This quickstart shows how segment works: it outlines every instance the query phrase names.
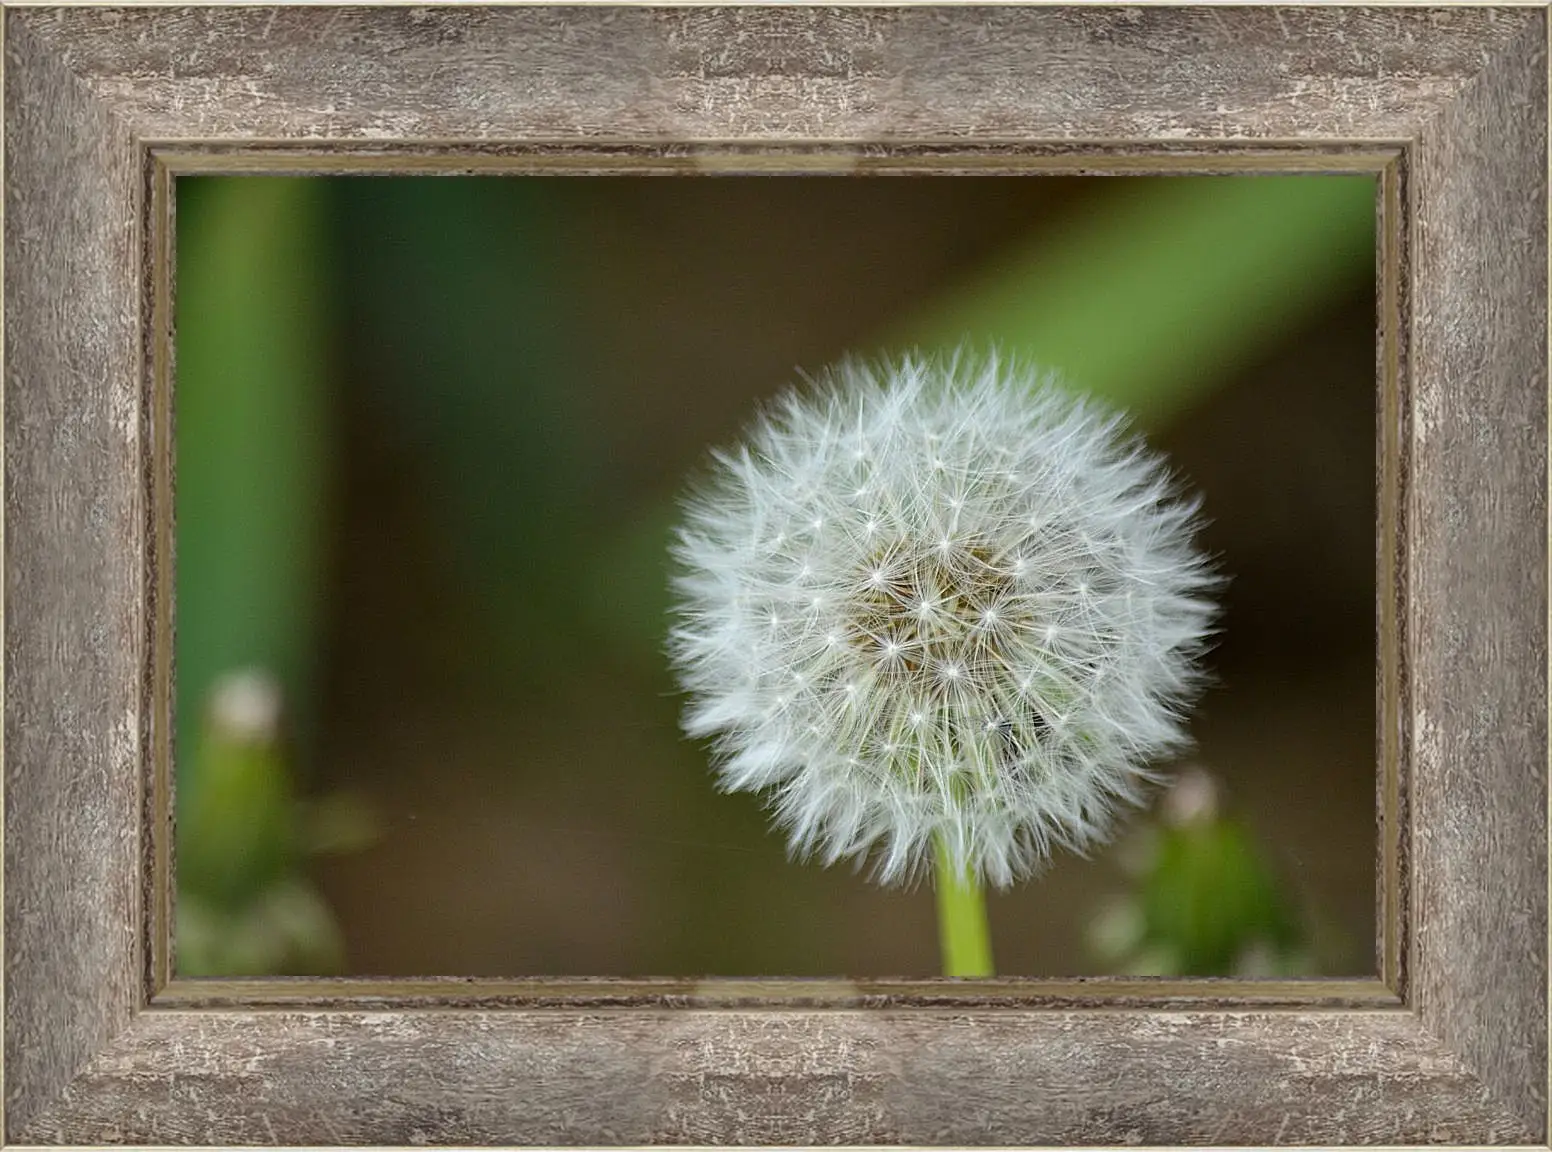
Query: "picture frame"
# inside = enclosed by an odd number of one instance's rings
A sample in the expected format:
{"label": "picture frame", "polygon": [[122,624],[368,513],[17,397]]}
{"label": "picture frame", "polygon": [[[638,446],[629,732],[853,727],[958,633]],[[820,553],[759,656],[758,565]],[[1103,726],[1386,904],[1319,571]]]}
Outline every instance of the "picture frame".
{"label": "picture frame", "polygon": [[[1543,7],[1154,7],[38,6],[4,5],[4,1141],[8,1144],[1386,1144],[1547,1144],[1547,10]],[[1001,979],[983,981],[578,979],[172,979],[171,652],[174,182],[180,173],[777,172],[836,174],[1372,172],[1377,178],[1378,953],[1374,978],[1345,980]]]}

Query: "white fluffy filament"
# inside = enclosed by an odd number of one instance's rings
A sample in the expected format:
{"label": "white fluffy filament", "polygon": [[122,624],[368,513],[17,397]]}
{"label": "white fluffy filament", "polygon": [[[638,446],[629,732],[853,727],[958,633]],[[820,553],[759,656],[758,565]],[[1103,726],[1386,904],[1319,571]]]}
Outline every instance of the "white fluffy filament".
{"label": "white fluffy filament", "polygon": [[1161,459],[1123,431],[1121,418],[1061,389],[1056,378],[997,358],[907,358],[878,366],[847,360],[762,413],[740,449],[716,454],[713,478],[690,499],[674,547],[677,605],[669,652],[690,699],[683,723],[691,736],[712,736],[721,786],[764,793],[795,854],[825,861],[872,858],[875,878],[886,884],[914,880],[929,863],[935,835],[982,881],[1001,888],[1038,870],[1057,846],[1084,853],[1108,836],[1119,808],[1141,803],[1156,761],[1186,745],[1182,715],[1200,687],[1199,661],[1215,610],[1207,595],[1219,581],[1193,543],[1197,504],[1180,496]]}

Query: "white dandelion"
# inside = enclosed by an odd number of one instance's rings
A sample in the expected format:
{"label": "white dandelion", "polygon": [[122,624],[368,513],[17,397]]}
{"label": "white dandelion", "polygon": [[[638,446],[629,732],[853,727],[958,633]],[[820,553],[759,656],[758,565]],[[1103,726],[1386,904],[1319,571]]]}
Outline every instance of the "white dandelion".
{"label": "white dandelion", "polygon": [[764,793],[796,856],[869,861],[882,884],[914,880],[939,850],[959,875],[1002,888],[1037,871],[1057,847],[1083,853],[1108,837],[1118,812],[1143,801],[1159,760],[1186,746],[1183,718],[1200,685],[1199,659],[1216,610],[1207,596],[1219,581],[1193,543],[1197,503],[1182,496],[1160,458],[1124,432],[1122,418],[1063,390],[1055,376],[992,357],[955,356],[937,360],[913,356],[877,367],[850,359],[784,396],[758,418],[742,447],[714,454],[714,474],[690,499],[674,544],[676,613],[669,651],[689,700],[683,724],[692,737],[712,736],[721,786]]}

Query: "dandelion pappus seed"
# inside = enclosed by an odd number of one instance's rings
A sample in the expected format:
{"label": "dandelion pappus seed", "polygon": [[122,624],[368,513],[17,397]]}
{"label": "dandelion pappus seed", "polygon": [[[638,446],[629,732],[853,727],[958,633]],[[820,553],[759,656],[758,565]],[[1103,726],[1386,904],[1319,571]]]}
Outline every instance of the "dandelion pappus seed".
{"label": "dandelion pappus seed", "polygon": [[[717,769],[729,787],[766,792],[796,851],[826,860],[872,857],[881,882],[904,882],[920,872],[941,838],[979,880],[1001,886],[1037,871],[1055,844],[1083,850],[1108,834],[1114,812],[1142,799],[1155,760],[1185,745],[1182,717],[1200,685],[1199,659],[1215,612],[1207,598],[1217,580],[1193,544],[1194,506],[1179,498],[1160,459],[1123,434],[1111,414],[1061,390],[1052,376],[1002,361],[961,356],[870,365],[850,360],[819,376],[811,393],[791,393],[751,427],[746,448],[716,456],[722,466],[706,491],[689,502],[675,552],[678,623],[671,638],[672,659],[689,699],[683,723],[693,736],[718,736]],[[806,560],[787,550],[788,539],[801,541]]]}

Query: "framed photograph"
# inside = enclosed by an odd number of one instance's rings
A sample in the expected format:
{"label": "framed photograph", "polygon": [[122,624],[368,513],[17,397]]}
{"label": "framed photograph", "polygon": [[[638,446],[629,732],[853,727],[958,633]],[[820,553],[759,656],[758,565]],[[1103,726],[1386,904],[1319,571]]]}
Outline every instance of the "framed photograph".
{"label": "framed photograph", "polygon": [[[4,1140],[31,1145],[1548,1145],[1547,321],[1548,19],[1544,6],[4,5]],[[896,807],[983,797],[980,849],[921,819],[899,834],[801,775],[829,754],[789,724],[778,754],[740,709],[789,707],[737,661],[766,642],[723,625],[748,607],[714,546],[737,506],[765,531],[782,501],[706,485],[708,448],[733,476],[794,484],[831,466],[796,449],[863,445],[864,416],[897,448],[922,428],[920,471],[998,477],[1018,538],[942,535],[940,561],[860,544],[830,663],[819,662],[830,694],[918,674],[949,768],[894,754],[919,712],[845,730]],[[1039,502],[1074,441],[1097,444],[1099,476],[1142,465],[1057,387],[1067,379],[1129,415],[1203,501],[1203,560],[1171,544],[1188,503],[1125,532]],[[870,372],[981,398],[903,425]],[[1098,765],[1101,748],[1126,748],[1137,773],[1076,794],[1035,785]],[[1175,637],[1161,650],[1058,639],[1078,619]],[[1002,690],[1023,627],[1064,673]],[[856,422],[855,445],[821,412],[772,398],[804,377]],[[1045,585],[1017,583],[1040,532],[1064,559]],[[998,372],[1030,386],[1059,431],[1024,420]],[[1117,499],[1153,506],[1163,479],[1118,480]],[[1007,829],[1009,798],[1048,800],[1038,823]],[[1137,553],[1123,613],[1107,559]],[[1185,684],[1206,692],[1186,740]],[[939,442],[975,444],[961,473]],[[1126,650],[1163,688],[1111,661]]]}

